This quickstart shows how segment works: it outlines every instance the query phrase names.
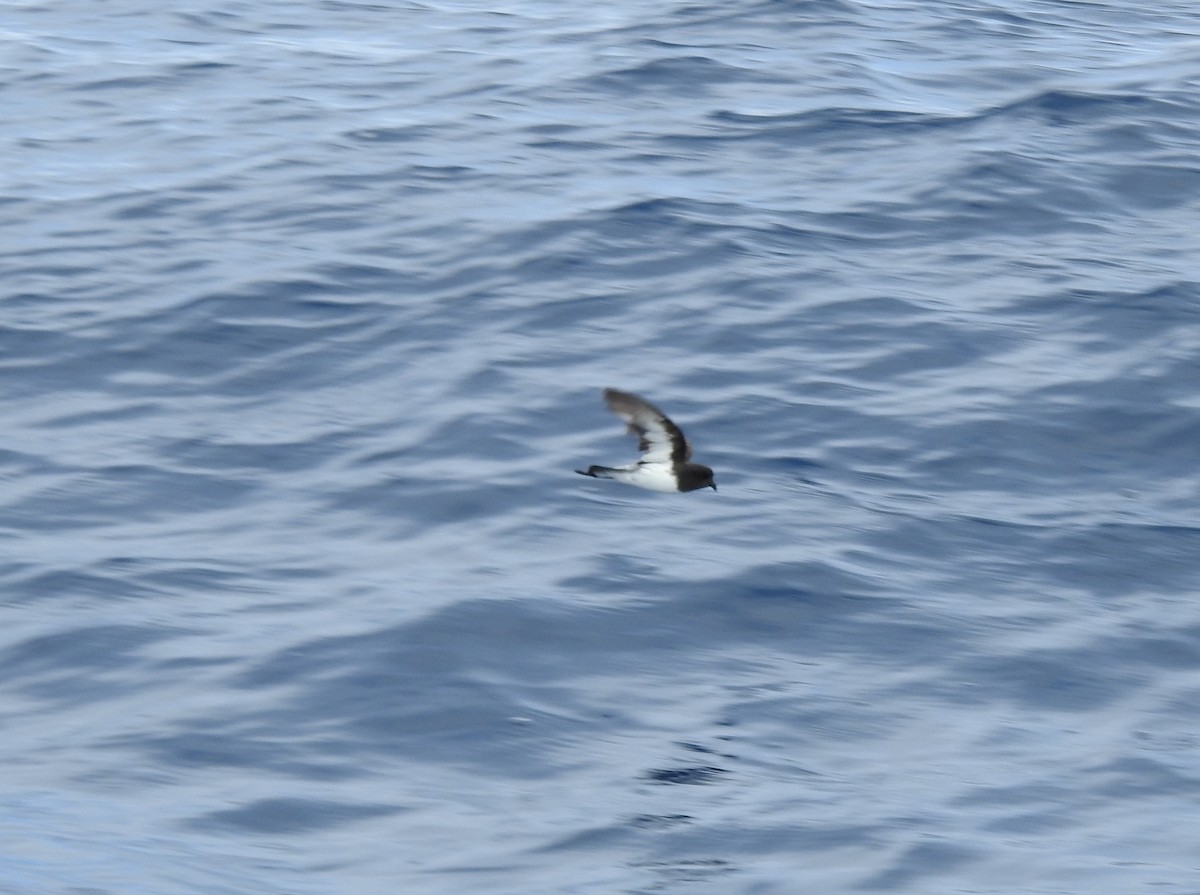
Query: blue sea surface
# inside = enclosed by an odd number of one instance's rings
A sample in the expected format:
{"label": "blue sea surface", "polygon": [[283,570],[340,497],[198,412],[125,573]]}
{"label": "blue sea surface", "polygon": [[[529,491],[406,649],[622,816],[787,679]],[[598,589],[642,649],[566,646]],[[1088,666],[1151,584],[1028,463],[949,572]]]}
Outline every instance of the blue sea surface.
{"label": "blue sea surface", "polygon": [[[0,5],[0,415],[0,892],[4,895],[614,895],[794,895],[800,893],[1197,895],[1200,875],[1200,15],[1186,2],[824,0],[511,5],[220,0],[184,10],[140,0],[15,0]],[[574,468],[633,461],[636,447],[599,400],[606,385],[645,394],[684,428],[721,489],[667,496],[574,475]]]}

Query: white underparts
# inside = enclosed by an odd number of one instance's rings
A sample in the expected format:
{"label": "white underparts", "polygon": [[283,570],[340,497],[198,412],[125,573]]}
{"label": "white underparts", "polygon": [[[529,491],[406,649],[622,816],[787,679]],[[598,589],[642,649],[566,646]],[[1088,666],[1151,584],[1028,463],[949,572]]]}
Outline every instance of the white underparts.
{"label": "white underparts", "polygon": [[671,464],[655,462],[648,463],[642,462],[630,466],[613,469],[609,477],[621,482],[650,490],[664,492],[678,492],[678,483]]}

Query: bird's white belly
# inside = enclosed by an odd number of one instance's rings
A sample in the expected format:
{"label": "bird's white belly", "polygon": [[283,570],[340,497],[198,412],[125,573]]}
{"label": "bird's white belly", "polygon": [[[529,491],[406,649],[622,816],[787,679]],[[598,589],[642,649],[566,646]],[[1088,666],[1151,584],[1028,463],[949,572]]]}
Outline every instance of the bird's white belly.
{"label": "bird's white belly", "polygon": [[641,463],[622,470],[615,478],[622,482],[655,491],[666,492],[678,492],[678,484],[672,468],[668,463]]}

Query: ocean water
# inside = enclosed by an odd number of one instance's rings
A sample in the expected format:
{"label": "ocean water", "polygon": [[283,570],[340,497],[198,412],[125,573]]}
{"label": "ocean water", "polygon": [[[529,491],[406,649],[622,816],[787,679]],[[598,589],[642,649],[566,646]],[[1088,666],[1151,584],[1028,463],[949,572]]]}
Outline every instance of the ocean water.
{"label": "ocean water", "polygon": [[[737,894],[854,893],[1200,893],[1200,364],[1200,22],[1191,3],[1064,2],[917,3],[910,0],[559,4],[214,1],[186,11],[138,0],[20,0],[1,4],[0,277],[0,892],[44,895]],[[578,477],[575,467],[632,460],[635,446],[599,401],[605,385],[645,393],[684,427],[721,490],[665,496]]]}

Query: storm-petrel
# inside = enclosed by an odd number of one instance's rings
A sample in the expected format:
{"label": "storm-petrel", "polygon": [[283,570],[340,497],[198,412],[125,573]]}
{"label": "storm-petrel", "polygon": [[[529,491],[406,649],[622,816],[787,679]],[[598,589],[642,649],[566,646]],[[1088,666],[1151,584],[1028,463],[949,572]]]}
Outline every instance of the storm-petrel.
{"label": "storm-petrel", "polygon": [[641,460],[634,464],[617,468],[593,465],[586,470],[575,470],[581,475],[610,479],[655,491],[670,492],[686,492],[708,487],[716,490],[712,468],[690,462],[691,447],[680,429],[658,408],[636,395],[609,388],[602,392],[607,408],[627,422],[628,433],[639,436],[639,449],[642,453]]}

